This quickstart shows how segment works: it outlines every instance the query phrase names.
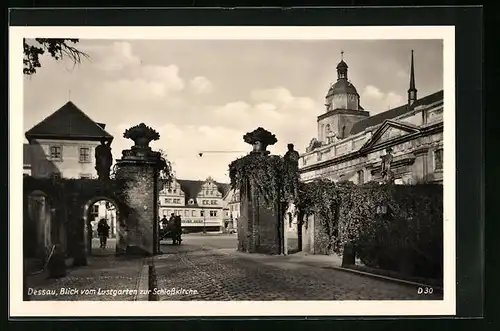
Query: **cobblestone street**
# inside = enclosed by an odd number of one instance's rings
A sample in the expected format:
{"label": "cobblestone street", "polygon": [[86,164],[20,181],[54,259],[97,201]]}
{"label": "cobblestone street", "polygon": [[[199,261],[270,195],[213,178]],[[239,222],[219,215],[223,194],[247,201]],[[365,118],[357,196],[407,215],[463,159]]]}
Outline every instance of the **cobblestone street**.
{"label": "cobblestone street", "polygon": [[185,236],[182,246],[162,245],[163,254],[156,259],[156,271],[159,289],[163,289],[159,294],[159,300],[439,300],[443,297],[439,294],[431,296],[418,295],[416,286],[395,283],[353,273],[293,262],[288,257],[276,256],[264,256],[257,254],[247,254],[235,252],[236,237],[222,236],[218,237],[200,236]]}

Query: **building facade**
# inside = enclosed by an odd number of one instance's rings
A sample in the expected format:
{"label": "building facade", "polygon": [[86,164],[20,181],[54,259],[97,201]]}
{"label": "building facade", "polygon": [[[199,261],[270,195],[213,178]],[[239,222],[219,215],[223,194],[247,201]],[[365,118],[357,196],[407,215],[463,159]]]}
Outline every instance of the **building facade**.
{"label": "building facade", "polygon": [[326,112],[317,117],[317,137],[312,139],[299,161],[301,180],[306,182],[325,177],[334,181],[348,180],[358,184],[381,179],[382,156],[390,152],[393,157],[391,167],[396,184],[412,184],[428,182],[443,183],[443,90],[439,91],[421,98],[417,98],[413,57],[413,50],[411,54],[408,100],[406,104],[371,116],[361,105],[360,97],[355,87],[348,79],[348,67],[342,58],[337,67],[337,82],[330,87],[325,99]]}
{"label": "building facade", "polygon": [[226,223],[226,228],[237,232],[237,226],[238,220],[240,216],[240,195],[239,190],[235,189],[230,189],[227,193],[224,199],[226,206],[227,210]]}
{"label": "building facade", "polygon": [[86,114],[70,101],[55,112],[36,125],[25,134],[28,143],[25,147],[25,162],[28,161],[31,166],[30,171],[31,176],[38,178],[60,177],[67,178],[97,178],[94,153],[101,140],[113,141],[113,137],[104,130],[104,124],[94,122]]}
{"label": "building facade", "polygon": [[175,179],[170,186],[164,188],[159,194],[159,216],[169,218],[172,213],[181,216],[181,226],[185,232],[220,231],[224,230],[224,223],[225,213],[223,195],[224,197],[229,189],[229,184],[219,183],[210,177],[203,181]]}
{"label": "building facade", "polygon": [[[95,166],[95,149],[102,140],[112,141],[114,137],[105,131],[105,124],[95,122],[72,102],[71,100],[25,133],[28,144],[23,145],[23,175],[38,178],[50,178],[97,179],[97,173]],[[110,233],[112,237],[116,235],[116,207],[106,201],[98,201],[91,208],[89,217],[94,230],[99,219],[105,218],[110,226]],[[36,211],[35,209],[42,210],[46,206],[40,206],[40,201],[45,201],[42,196],[30,197],[28,203],[28,214],[33,222],[46,224],[45,228],[50,228],[50,215]],[[36,204],[31,202],[37,200]]]}

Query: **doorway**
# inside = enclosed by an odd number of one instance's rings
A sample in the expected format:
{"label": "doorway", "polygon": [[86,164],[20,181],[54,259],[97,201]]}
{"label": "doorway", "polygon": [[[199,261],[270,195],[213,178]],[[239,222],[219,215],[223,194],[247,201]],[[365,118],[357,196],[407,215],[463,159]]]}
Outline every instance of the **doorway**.
{"label": "doorway", "polygon": [[117,250],[117,243],[120,238],[119,215],[118,207],[115,201],[106,197],[97,197],[87,202],[84,212],[86,245],[87,254],[95,256],[106,256],[116,254]]}

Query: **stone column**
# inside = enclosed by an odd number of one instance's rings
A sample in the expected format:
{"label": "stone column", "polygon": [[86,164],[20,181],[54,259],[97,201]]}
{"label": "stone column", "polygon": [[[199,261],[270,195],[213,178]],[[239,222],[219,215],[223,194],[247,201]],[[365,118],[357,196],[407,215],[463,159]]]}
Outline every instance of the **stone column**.
{"label": "stone column", "polygon": [[[249,184],[245,187],[241,188],[240,217],[238,221],[238,243],[239,250],[251,253],[278,254],[282,253],[282,241],[280,237],[280,229],[283,213],[278,203],[273,207],[264,205],[263,200],[249,176],[244,180]],[[266,158],[276,157],[278,156],[270,156],[266,147],[277,142],[275,136],[262,128],[258,128],[252,132],[248,133],[243,137],[245,141],[253,146],[253,151],[244,158],[259,158],[259,162],[266,162]]]}
{"label": "stone column", "polygon": [[158,253],[158,231],[157,227],[158,201],[158,175],[165,163],[160,153],[152,151],[149,145],[150,141],[159,139],[159,134],[142,122],[140,125],[130,128],[125,132],[124,137],[131,139],[136,143],[130,150],[123,150],[121,159],[117,161],[116,179],[122,182],[122,195],[126,209],[125,215],[120,215],[121,227],[125,229],[119,246],[125,246],[125,254],[153,255]]}
{"label": "stone column", "polygon": [[428,147],[421,147],[413,151],[415,156],[415,160],[412,169],[412,183],[425,182],[428,177]]}

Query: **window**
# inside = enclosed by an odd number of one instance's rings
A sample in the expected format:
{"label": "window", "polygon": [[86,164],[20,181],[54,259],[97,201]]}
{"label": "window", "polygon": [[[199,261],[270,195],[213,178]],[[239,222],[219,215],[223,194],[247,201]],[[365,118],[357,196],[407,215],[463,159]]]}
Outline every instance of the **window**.
{"label": "window", "polygon": [[211,209],[210,213],[210,217],[216,217],[217,215],[217,211],[212,211]]}
{"label": "window", "polygon": [[178,191],[174,188],[172,192],[175,193]]}
{"label": "window", "polygon": [[172,190],[171,189],[167,189],[169,190],[166,192],[171,193],[172,193]]}
{"label": "window", "polygon": [[62,161],[62,147],[60,146],[51,146],[50,149],[50,156],[51,160],[60,161]]}
{"label": "window", "polygon": [[174,199],[174,201],[173,199],[174,203],[179,204],[181,203],[181,200],[179,199]]}
{"label": "window", "polygon": [[93,219],[97,219],[99,216],[99,206],[98,204],[94,204],[91,208],[91,216]]}
{"label": "window", "polygon": [[435,151],[434,152],[434,170],[438,171],[443,169],[443,149],[439,149]]}
{"label": "window", "polygon": [[90,156],[90,148],[86,147],[81,147],[79,150],[79,162],[86,163],[91,161]]}
{"label": "window", "polygon": [[166,210],[168,216],[169,215],[170,215],[172,211],[169,209]]}
{"label": "window", "polygon": [[204,217],[204,211],[202,211],[204,210],[200,211],[200,216],[203,217]]}
{"label": "window", "polygon": [[194,210],[193,209],[191,214],[193,218],[194,217],[196,216],[196,211]]}
{"label": "window", "polygon": [[305,157],[301,160],[303,161],[303,166],[306,166],[307,165],[307,161]]}
{"label": "window", "polygon": [[184,212],[184,216],[187,217],[189,216],[189,210],[185,210]]}
{"label": "window", "polygon": [[317,154],[317,161],[321,161],[322,159],[322,154],[323,153],[319,152]]}
{"label": "window", "polygon": [[211,205],[216,205],[217,204],[217,200],[211,200]]}
{"label": "window", "polygon": [[346,136],[346,127],[345,124],[342,128],[342,137],[340,138],[345,138]]}

